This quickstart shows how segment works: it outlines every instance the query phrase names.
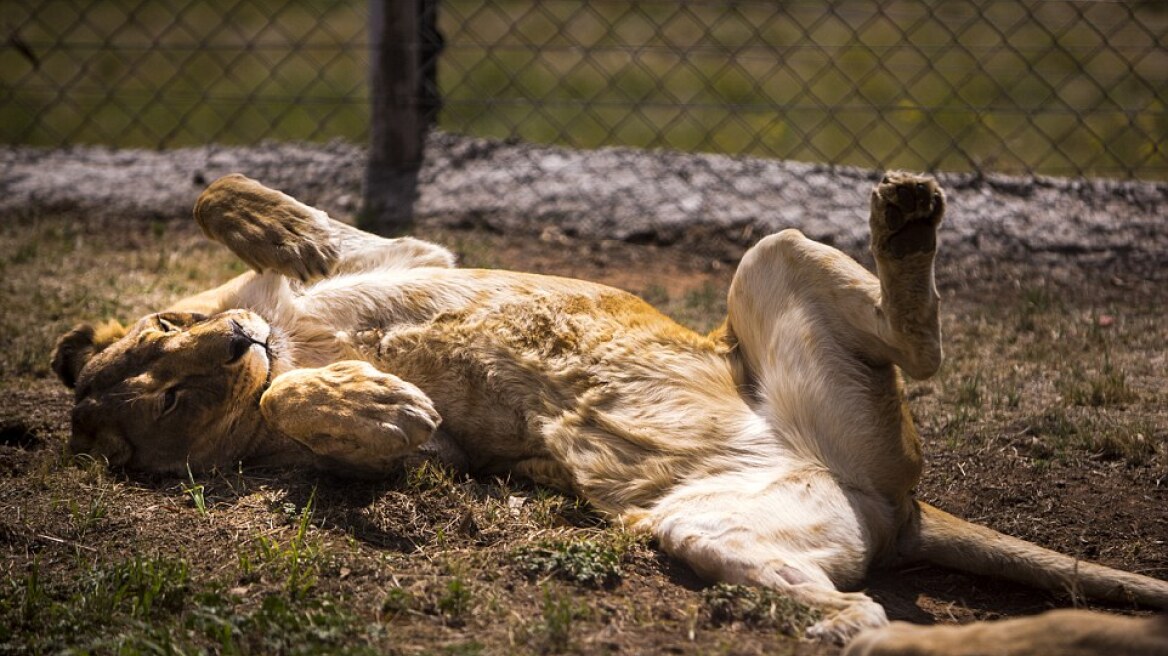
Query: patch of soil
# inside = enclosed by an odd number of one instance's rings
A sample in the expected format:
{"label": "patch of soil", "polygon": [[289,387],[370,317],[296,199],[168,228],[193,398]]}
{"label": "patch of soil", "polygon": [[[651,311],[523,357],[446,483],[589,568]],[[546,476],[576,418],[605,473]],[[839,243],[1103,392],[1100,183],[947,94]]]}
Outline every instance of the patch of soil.
{"label": "patch of soil", "polygon": [[[763,235],[791,226],[858,257],[866,251],[866,195],[881,174],[875,171],[755,158],[617,148],[585,150],[490,140],[437,132],[430,135],[409,206],[419,228],[481,229],[526,238],[548,231],[593,242],[611,239],[640,244],[680,245],[687,250],[717,251],[728,260]],[[366,154],[359,146],[335,142],[323,145],[282,143],[250,147],[207,146],[169,151],[144,151],[89,147],[51,150],[21,147],[0,147],[0,215],[17,216],[38,212],[78,212],[88,217],[149,218],[185,217],[205,184],[227,173],[240,172],[342,218],[358,213]],[[1084,180],[965,174],[939,174],[950,203],[944,243],[949,261],[991,272],[1001,262],[1021,262],[1057,277],[1085,266],[1162,281],[1168,273],[1168,233],[1161,228],[1168,203],[1168,182]]]}

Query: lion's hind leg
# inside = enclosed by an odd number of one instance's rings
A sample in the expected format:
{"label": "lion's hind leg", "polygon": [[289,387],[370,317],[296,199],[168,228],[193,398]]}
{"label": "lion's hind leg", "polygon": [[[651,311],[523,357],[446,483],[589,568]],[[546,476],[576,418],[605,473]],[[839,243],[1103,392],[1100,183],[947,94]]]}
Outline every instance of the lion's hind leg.
{"label": "lion's hind leg", "polygon": [[821,620],[806,630],[810,637],[841,644],[862,630],[888,624],[883,608],[864,593],[840,591],[836,584],[850,585],[862,579],[867,563],[863,532],[843,492],[829,477],[821,473],[797,468],[781,472],[723,474],[684,484],[635,521],[634,527],[652,531],[664,551],[682,560],[707,580],[771,588],[823,614]]}
{"label": "lion's hind leg", "polygon": [[814,554],[801,552],[797,545],[775,542],[773,537],[753,530],[744,524],[723,524],[715,531],[699,528],[692,522],[672,524],[667,530],[658,532],[658,540],[665,551],[685,562],[707,580],[768,588],[778,591],[820,613],[823,618],[807,629],[808,637],[842,644],[862,630],[885,626],[888,622],[884,609],[868,596],[858,592],[842,592],[835,587],[824,570],[815,563]]}
{"label": "lion's hind leg", "polygon": [[881,292],[878,312],[882,339],[893,352],[893,361],[915,377],[924,378],[932,375],[940,365],[942,357],[937,294],[934,278],[934,262],[937,249],[937,230],[943,219],[946,205],[943,192],[932,178],[903,172],[889,172],[872,191],[870,197],[870,249],[876,262]]}
{"label": "lion's hind leg", "polygon": [[453,266],[454,256],[447,250],[437,245],[411,238],[390,239],[367,233],[331,218],[324,212],[239,174],[231,174],[215,180],[199,197],[194,208],[194,218],[208,237],[225,245],[250,267],[259,272],[272,271],[291,279],[307,282],[331,276],[377,270]]}
{"label": "lion's hind leg", "polygon": [[834,248],[807,238],[797,230],[789,229],[764,238],[744,255],[732,283],[728,300],[728,326],[754,372],[773,364],[766,361],[777,349],[797,343],[800,338],[813,345],[828,339],[872,365],[895,364],[919,379],[932,375],[941,363],[941,343],[933,265],[936,249],[936,233],[945,208],[943,193],[931,178],[892,172],[871,191],[871,249],[876,259],[878,276],[873,275],[849,256]]}

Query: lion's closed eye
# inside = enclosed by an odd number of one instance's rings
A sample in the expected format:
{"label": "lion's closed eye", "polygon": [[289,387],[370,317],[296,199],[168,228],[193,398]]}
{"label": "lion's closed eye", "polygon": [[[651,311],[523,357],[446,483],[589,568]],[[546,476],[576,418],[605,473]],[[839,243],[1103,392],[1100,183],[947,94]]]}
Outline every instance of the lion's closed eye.
{"label": "lion's closed eye", "polygon": [[157,329],[165,333],[181,332],[190,328],[197,324],[207,320],[208,316],[196,313],[188,313],[166,312],[154,315],[154,322]]}
{"label": "lion's closed eye", "polygon": [[157,408],[156,417],[160,419],[170,413],[177,407],[179,398],[179,390],[175,387],[171,387],[164,391],[159,397],[157,403]]}

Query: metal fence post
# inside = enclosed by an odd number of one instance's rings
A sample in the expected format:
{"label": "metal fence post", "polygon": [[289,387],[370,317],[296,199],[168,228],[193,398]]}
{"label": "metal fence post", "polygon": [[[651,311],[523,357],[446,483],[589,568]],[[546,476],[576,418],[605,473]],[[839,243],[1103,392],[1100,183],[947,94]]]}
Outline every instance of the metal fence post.
{"label": "metal fence post", "polygon": [[422,160],[425,122],[418,98],[420,86],[418,0],[370,0],[370,83],[371,103],[369,152],[363,192],[364,207],[358,221],[362,228],[380,234],[400,233],[411,224],[418,172]]}

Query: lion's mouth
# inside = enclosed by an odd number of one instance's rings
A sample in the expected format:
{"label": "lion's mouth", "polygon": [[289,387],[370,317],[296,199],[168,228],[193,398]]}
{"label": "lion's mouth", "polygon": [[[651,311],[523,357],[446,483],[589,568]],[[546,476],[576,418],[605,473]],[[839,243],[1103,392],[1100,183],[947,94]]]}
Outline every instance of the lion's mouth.
{"label": "lion's mouth", "polygon": [[266,372],[264,381],[262,387],[262,391],[266,391],[270,387],[273,377],[274,365],[276,358],[270,337],[261,344]]}

